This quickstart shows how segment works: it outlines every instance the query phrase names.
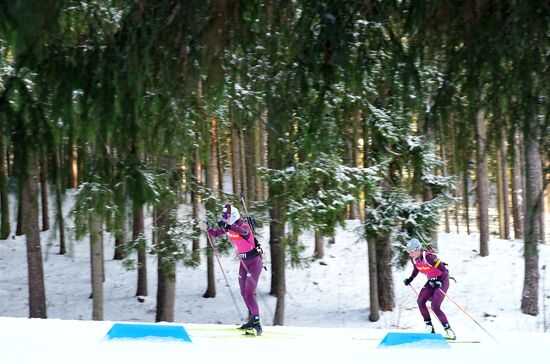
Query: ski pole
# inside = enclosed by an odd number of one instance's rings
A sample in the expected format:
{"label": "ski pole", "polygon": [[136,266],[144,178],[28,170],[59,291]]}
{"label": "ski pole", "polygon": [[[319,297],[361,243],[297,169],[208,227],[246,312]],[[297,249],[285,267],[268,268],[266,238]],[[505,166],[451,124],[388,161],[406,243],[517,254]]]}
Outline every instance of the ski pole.
{"label": "ski pole", "polygon": [[420,239],[423,243],[427,243],[427,239],[425,237],[421,232],[418,231],[414,233],[420,238]]}
{"label": "ski pole", "polygon": [[438,288],[445,296],[446,297],[452,302],[468,317],[475,323],[496,342],[498,343],[498,340],[490,333],[480,324],[460,305],[454,300],[445,292],[440,288]]}
{"label": "ski pole", "polygon": [[208,233],[208,231],[206,231],[206,235],[209,243],[213,250],[215,256],[220,267],[220,269],[224,277],[227,286],[230,292],[231,297],[233,301],[238,314],[241,319],[242,320],[244,316],[243,316],[241,311],[240,310],[228,280],[221,263],[217,250],[214,245]]}
{"label": "ski pole", "polygon": [[418,232],[415,232],[416,236],[418,237],[422,244],[425,248],[429,249],[429,251],[434,252],[434,249],[432,244],[428,242],[428,241],[422,233]]}

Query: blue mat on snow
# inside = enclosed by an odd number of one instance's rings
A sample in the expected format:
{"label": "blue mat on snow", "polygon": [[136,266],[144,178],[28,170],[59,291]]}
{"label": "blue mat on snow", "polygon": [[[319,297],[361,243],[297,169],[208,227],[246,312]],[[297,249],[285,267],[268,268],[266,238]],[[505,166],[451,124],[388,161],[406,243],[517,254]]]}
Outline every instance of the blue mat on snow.
{"label": "blue mat on snow", "polygon": [[177,340],[191,342],[190,338],[183,326],[179,325],[144,324],[135,324],[115,323],[108,332],[106,337],[110,340],[113,339],[164,339]]}
{"label": "blue mat on snow", "polygon": [[419,333],[395,332],[388,332],[379,344],[378,347],[394,347],[402,345],[413,346],[419,348],[450,348],[449,344],[445,338],[441,334]]}

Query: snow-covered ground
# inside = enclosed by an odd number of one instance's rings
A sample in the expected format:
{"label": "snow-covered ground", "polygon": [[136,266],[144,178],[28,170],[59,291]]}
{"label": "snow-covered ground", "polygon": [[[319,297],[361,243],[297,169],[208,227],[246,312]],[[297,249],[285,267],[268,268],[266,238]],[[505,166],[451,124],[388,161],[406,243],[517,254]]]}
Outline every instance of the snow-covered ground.
{"label": "snow-covered ground", "polygon": [[[48,320],[28,320],[27,268],[24,237],[0,241],[0,363],[69,363],[116,362],[149,363],[155,360],[197,360],[239,362],[250,359],[265,362],[297,361],[298,357],[317,362],[366,362],[377,363],[410,360],[413,349],[375,349],[380,340],[388,331],[422,332],[423,322],[416,305],[414,292],[401,282],[412,270],[410,263],[404,270],[394,269],[396,308],[391,312],[385,312],[377,323],[368,322],[369,306],[366,242],[356,233],[357,222],[349,221],[346,228],[338,231],[336,244],[327,246],[324,260],[311,262],[308,268],[288,268],[285,327],[270,329],[276,300],[269,295],[270,271],[263,271],[258,290],[262,320],[267,332],[281,329],[284,335],[267,335],[261,338],[219,337],[202,324],[236,325],[242,322],[245,310],[239,294],[236,276],[239,262],[234,255],[221,256],[222,264],[231,285],[227,287],[220,269],[216,266],[217,296],[207,299],[201,297],[206,288],[205,262],[195,269],[179,265],[177,277],[175,321],[185,326],[194,343],[164,342],[112,342],[103,339],[113,322],[155,322],[156,259],[149,255],[149,296],[142,304],[135,299],[137,272],[125,269],[119,261],[113,261],[112,239],[106,234],[105,322],[90,322],[91,317],[89,247],[87,241],[69,243],[70,254],[60,256],[51,232],[42,232]],[[475,322],[447,298],[442,305],[459,340],[480,340],[481,344],[453,344],[449,350],[434,352],[448,362],[492,360],[511,362],[550,355],[550,267],[542,268],[550,263],[550,245],[539,246],[541,274],[539,307],[541,312],[536,318],[522,314],[520,308],[524,275],[523,246],[522,242],[491,239],[489,257],[480,258],[478,236],[440,233],[438,256],[448,263],[451,274],[457,281],[449,290],[448,295],[473,318]],[[303,238],[308,248],[304,254],[313,254],[313,236],[307,235]],[[420,276],[412,283],[418,290],[426,280]],[[230,289],[238,300],[238,309],[232,302]],[[479,324],[497,339],[497,343],[477,325]],[[269,249],[264,263],[269,267]],[[436,324],[436,330],[442,331],[441,325]]]}
{"label": "snow-covered ground", "polygon": [[66,364],[129,363],[135,364],[166,363],[241,363],[245,362],[266,363],[406,363],[412,360],[455,364],[474,363],[513,363],[535,361],[544,363],[550,352],[550,334],[536,334],[518,333],[508,334],[498,333],[499,343],[484,340],[480,343],[452,343],[448,349],[438,349],[416,345],[387,348],[377,348],[379,341],[388,330],[332,328],[305,328],[287,327],[267,328],[272,332],[266,336],[249,338],[241,335],[219,335],[216,329],[209,331],[213,325],[191,324],[185,326],[193,342],[150,340],[106,340],[105,336],[113,322],[73,321],[0,318],[0,357],[3,364],[40,364],[45,363]]}

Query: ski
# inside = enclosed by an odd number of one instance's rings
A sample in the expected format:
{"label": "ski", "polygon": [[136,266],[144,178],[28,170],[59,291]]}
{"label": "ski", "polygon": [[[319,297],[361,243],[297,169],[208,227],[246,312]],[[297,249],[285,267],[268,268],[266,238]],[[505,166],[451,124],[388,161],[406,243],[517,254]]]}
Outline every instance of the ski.
{"label": "ski", "polygon": [[[244,330],[244,333],[241,335],[254,337],[261,336],[262,336],[262,332],[260,333],[253,329],[249,329],[251,330]],[[243,331],[242,329],[241,331]]]}
{"label": "ski", "polygon": [[261,335],[257,335],[255,330],[243,330],[238,327],[239,326],[233,327],[224,326],[226,327],[198,328],[189,328],[188,331],[191,336],[199,337],[220,338],[284,338],[282,339],[298,337],[301,335],[275,330],[263,328]]}
{"label": "ski", "polygon": [[451,340],[447,339],[447,342],[450,344],[468,344],[481,343],[481,341],[479,340]]}

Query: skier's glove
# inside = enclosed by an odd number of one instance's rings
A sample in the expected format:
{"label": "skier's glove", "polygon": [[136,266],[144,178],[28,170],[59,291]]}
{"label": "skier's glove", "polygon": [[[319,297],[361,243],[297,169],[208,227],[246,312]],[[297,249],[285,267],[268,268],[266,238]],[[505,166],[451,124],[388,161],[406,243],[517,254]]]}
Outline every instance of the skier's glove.
{"label": "skier's glove", "polygon": [[219,222],[217,223],[219,228],[223,229],[228,230],[230,229],[230,225],[225,223],[223,220],[219,220],[221,221],[217,221]]}
{"label": "skier's glove", "polygon": [[263,257],[263,253],[264,253],[262,248],[261,246],[257,246],[256,249],[258,251],[259,255]]}
{"label": "skier's glove", "polygon": [[437,276],[436,278],[432,278],[428,279],[428,284],[434,289],[436,289],[442,287],[442,282]]}
{"label": "skier's glove", "polygon": [[411,285],[409,284],[412,282],[413,278],[411,277],[404,279],[404,282],[405,286]]}

